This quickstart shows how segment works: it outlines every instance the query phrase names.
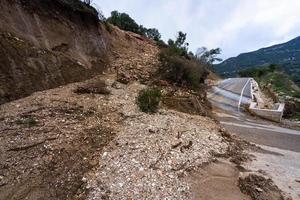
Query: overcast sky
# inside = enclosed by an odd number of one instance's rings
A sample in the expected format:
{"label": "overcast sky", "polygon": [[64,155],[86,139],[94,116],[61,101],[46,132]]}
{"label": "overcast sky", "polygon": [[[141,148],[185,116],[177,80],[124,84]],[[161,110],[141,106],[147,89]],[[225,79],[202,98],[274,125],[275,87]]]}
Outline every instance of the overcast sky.
{"label": "overcast sky", "polygon": [[241,53],[255,50],[264,47],[279,43],[285,42],[295,37],[300,36],[300,0],[93,0],[101,9],[106,17],[110,16],[110,11],[115,10],[128,13],[138,23],[150,28],[155,27],[160,31],[165,42],[170,38],[175,38],[177,32],[180,31],[186,32],[191,51],[195,52],[198,47],[205,46],[209,48],[221,47],[222,51],[222,58],[226,58],[236,56]]}

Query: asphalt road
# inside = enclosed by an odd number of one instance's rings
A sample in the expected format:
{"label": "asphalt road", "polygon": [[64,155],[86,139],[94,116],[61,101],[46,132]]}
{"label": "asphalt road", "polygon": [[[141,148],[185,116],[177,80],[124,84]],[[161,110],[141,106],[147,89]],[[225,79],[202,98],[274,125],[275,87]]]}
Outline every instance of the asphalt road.
{"label": "asphalt road", "polygon": [[219,83],[218,87],[224,90],[229,91],[236,94],[241,95],[242,90],[243,92],[243,96],[247,97],[251,97],[251,89],[250,78],[228,78],[230,79],[226,79],[220,83]]}
{"label": "asphalt road", "polygon": [[[238,135],[242,138],[254,143],[261,145],[263,145],[291,151],[300,152],[300,131],[281,127],[280,125],[275,123],[251,116],[244,112],[243,111],[239,112],[237,108],[239,98],[245,85],[243,97],[246,101],[251,95],[251,86],[247,83],[248,79],[240,78],[231,79],[227,79],[223,81],[216,87],[211,90],[208,97],[212,104],[213,105],[216,116],[226,129]],[[245,87],[246,82],[247,84]]]}

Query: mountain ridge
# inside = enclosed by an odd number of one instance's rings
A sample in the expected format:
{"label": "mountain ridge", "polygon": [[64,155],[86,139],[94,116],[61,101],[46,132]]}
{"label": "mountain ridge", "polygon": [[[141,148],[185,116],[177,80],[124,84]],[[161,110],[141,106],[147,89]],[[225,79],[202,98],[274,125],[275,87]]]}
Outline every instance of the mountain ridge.
{"label": "mountain ridge", "polygon": [[299,36],[287,42],[266,47],[253,51],[239,54],[238,56],[229,58],[221,63],[214,66],[215,71],[219,74],[225,77],[237,76],[239,71],[255,67],[261,66],[265,66],[271,64],[276,64],[281,65],[284,71],[288,74],[292,76],[295,81],[299,84],[300,82],[300,75],[298,75],[300,72],[300,36]]}

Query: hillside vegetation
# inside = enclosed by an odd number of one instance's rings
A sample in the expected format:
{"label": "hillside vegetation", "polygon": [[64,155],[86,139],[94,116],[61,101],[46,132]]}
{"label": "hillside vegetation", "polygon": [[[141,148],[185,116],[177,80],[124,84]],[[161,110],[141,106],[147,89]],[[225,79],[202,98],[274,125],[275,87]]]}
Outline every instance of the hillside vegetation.
{"label": "hillside vegetation", "polygon": [[161,37],[161,35],[157,29],[155,28],[147,28],[142,25],[138,25],[135,21],[135,20],[131,18],[128,14],[124,13],[120,13],[117,11],[112,11],[110,17],[106,19],[106,22],[114,25],[125,31],[130,31],[139,34],[148,38],[156,41],[160,41]]}
{"label": "hillside vegetation", "polygon": [[230,58],[219,64],[214,67],[215,71],[221,75],[225,77],[233,77],[237,75],[239,71],[252,68],[254,66],[267,66],[271,64],[276,64],[282,66],[282,70],[289,74],[293,81],[300,85],[300,37],[297,37],[289,42],[265,48],[260,49],[256,51],[241,54],[236,57]]}

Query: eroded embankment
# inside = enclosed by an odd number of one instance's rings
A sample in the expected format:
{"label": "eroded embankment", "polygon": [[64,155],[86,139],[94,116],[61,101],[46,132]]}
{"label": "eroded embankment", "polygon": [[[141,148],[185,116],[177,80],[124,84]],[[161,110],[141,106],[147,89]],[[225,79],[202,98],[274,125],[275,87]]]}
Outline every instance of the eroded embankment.
{"label": "eroded embankment", "polygon": [[92,8],[87,6],[79,1],[47,0],[42,1],[34,0],[30,1],[14,0],[4,0],[0,2],[0,77],[0,104],[6,102],[26,96],[36,91],[52,88],[72,82],[85,80],[101,73],[105,68],[109,61],[108,59],[110,51],[111,42],[110,35],[103,24],[99,22],[96,11]]}
{"label": "eroded embankment", "polygon": [[[54,89],[35,93],[28,97],[0,105],[0,199],[84,199],[86,193],[84,175],[97,166],[100,152],[115,136],[118,131],[118,126],[122,124],[123,118],[118,111],[118,107],[109,105],[109,90],[104,88],[101,79],[106,78],[105,74],[94,79],[79,83],[71,84]],[[153,65],[157,62],[156,56],[158,49],[147,41],[139,40],[130,34],[115,30],[114,34],[122,41],[118,43],[119,51],[114,51],[114,64],[110,69],[115,75],[117,68],[121,75],[129,66],[135,69],[127,69],[133,74],[127,73],[130,80],[135,73],[140,71],[134,66],[142,66],[150,70],[143,70],[144,77],[148,77]],[[79,92],[78,87],[85,87],[93,85],[93,88],[89,88],[92,93],[85,94],[84,89]],[[125,53],[119,54],[126,47]]]}
{"label": "eroded embankment", "polygon": [[[219,131],[219,127],[211,118],[187,114],[162,108],[160,112],[154,115],[142,114],[136,106],[135,99],[139,90],[147,86],[152,77],[157,71],[159,63],[157,58],[158,50],[152,43],[137,36],[120,31],[115,31],[116,37],[122,36],[123,41],[114,44],[119,48],[113,51],[114,61],[106,74],[85,82],[73,84],[50,90],[35,93],[29,97],[1,105],[0,120],[1,126],[1,161],[0,199],[35,199],[39,198],[58,199],[81,199],[97,197],[110,197],[114,199],[130,197],[158,197],[174,197],[178,198],[189,197],[190,192],[188,183],[181,179],[190,170],[213,158],[214,154],[226,152],[227,144],[223,139]],[[168,86],[165,93],[182,94],[190,94],[182,89]],[[205,94],[202,99],[196,100],[200,111],[205,113]],[[99,79],[106,81],[108,89],[96,88],[96,86],[105,87]],[[78,90],[78,86],[85,88],[93,85],[93,90]],[[110,173],[113,167],[115,173]],[[155,190],[162,187],[161,191]]]}

